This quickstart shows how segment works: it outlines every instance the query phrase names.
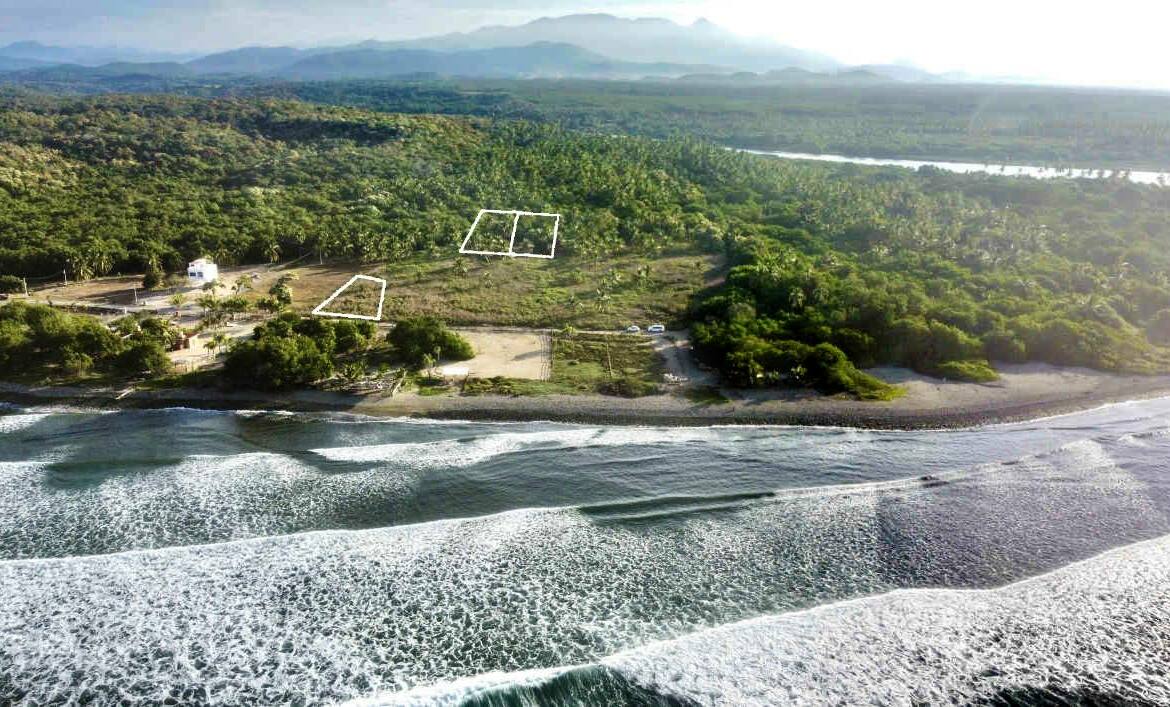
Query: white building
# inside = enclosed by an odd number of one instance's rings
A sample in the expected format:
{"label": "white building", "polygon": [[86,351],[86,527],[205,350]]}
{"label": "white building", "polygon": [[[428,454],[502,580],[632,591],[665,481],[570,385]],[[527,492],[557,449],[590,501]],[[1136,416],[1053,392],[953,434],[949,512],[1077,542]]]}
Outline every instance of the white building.
{"label": "white building", "polygon": [[187,272],[188,278],[196,281],[201,284],[213,282],[218,279],[218,266],[208,258],[201,258],[189,263]]}

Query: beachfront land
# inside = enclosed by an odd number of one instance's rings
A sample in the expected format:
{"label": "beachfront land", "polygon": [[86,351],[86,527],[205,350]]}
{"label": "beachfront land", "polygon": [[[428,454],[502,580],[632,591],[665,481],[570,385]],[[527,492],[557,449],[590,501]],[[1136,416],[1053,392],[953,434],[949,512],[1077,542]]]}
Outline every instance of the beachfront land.
{"label": "beachfront land", "polygon": [[[1170,370],[1170,202],[1165,189],[1118,179],[1046,181],[787,161],[739,153],[687,137],[656,140],[575,132],[559,126],[477,118],[404,115],[294,101],[214,100],[168,96],[113,96],[65,101],[42,95],[32,102],[0,101],[9,128],[0,155],[6,208],[0,210],[0,286],[54,305],[57,314],[3,307],[3,346],[11,380],[106,385],[132,397],[129,387],[294,390],[409,400],[416,406],[488,405],[493,399],[576,397],[671,398],[708,409],[833,396],[854,407],[904,407],[926,380],[990,391],[1010,387],[1012,366],[1040,365],[1156,379]],[[563,214],[555,261],[458,255],[458,247],[478,209],[498,206]],[[306,315],[358,272],[388,282],[381,323],[356,326]],[[366,280],[333,305],[369,315],[375,294]],[[428,343],[408,356],[390,338],[404,320]],[[217,279],[186,277],[198,260],[217,265]],[[86,119],[85,141],[74,128],[79,115]],[[100,325],[63,311],[97,314]]]}

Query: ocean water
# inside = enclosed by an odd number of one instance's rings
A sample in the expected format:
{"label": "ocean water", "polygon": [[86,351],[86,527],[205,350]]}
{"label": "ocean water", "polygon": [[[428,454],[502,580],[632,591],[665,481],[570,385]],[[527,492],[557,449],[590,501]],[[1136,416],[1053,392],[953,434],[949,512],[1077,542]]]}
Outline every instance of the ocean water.
{"label": "ocean water", "polygon": [[0,704],[717,705],[770,704],[1169,704],[1170,681],[1170,399],[1118,404],[1045,420],[944,431],[749,426],[674,428],[382,420],[350,415],[177,409],[107,412],[78,409],[0,409]]}

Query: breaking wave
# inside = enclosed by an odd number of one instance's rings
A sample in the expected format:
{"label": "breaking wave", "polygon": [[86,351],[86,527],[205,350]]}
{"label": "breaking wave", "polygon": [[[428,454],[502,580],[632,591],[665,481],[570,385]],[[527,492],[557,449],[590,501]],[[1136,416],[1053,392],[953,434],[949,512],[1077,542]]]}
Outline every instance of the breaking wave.
{"label": "breaking wave", "polygon": [[1164,639],[1170,628],[1170,536],[1115,550],[1051,573],[992,590],[904,590],[730,624],[608,656],[595,664],[513,674],[490,674],[415,690],[357,699],[349,707],[408,705],[516,706],[540,704],[577,705],[968,704],[1097,704],[1156,705],[1170,703]]}
{"label": "breaking wave", "polygon": [[[170,699],[181,703],[318,702],[416,690],[488,673],[595,663],[613,655],[598,695],[621,695],[650,704],[751,701],[750,680],[736,681],[718,670],[775,668],[771,654],[749,654],[721,666],[661,644],[643,653],[641,646],[756,617],[909,587],[992,587],[1059,567],[1118,545],[1170,532],[1160,487],[1137,466],[1120,467],[1100,441],[1082,440],[1045,454],[956,474],[892,482],[736,496],[673,497],[583,508],[525,509],[492,515],[357,531],[327,531],[100,556],[0,561],[0,702],[20,697],[35,705],[65,694],[78,701],[154,704]],[[962,632],[938,633],[958,607],[933,612],[919,624],[893,613],[854,615],[836,631],[878,632],[888,623],[909,646],[916,632],[958,642]],[[1147,544],[1149,575],[1130,575],[1162,586],[1110,585],[1121,606],[1155,619],[1144,602],[1165,593],[1165,544]],[[976,618],[950,624],[971,631],[1001,618],[990,599]],[[734,655],[733,634],[714,634],[708,659]],[[822,629],[801,633],[810,666]],[[709,684],[724,692],[700,693],[700,669],[713,671]],[[279,486],[282,473],[296,480],[296,470],[275,468],[266,483]],[[547,694],[585,689],[566,677]],[[781,687],[759,682],[759,696],[781,695]],[[1126,447],[1159,460],[1166,450]],[[949,690],[967,689],[958,677],[942,683]],[[142,507],[121,521],[133,528]],[[289,460],[277,457],[250,460],[285,465]]]}

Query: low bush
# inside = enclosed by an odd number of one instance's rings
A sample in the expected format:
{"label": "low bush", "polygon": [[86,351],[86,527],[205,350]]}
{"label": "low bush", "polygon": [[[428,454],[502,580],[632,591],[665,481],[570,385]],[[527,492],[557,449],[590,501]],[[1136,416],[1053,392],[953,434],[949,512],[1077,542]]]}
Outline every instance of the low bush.
{"label": "low bush", "polygon": [[931,375],[949,380],[982,383],[998,380],[999,374],[984,360],[965,360],[963,361],[950,361],[939,364],[932,369]]}
{"label": "low bush", "polygon": [[23,292],[24,287],[24,283],[21,278],[11,275],[0,275],[0,293],[10,294]]}
{"label": "low bush", "polygon": [[656,394],[659,390],[656,385],[636,376],[625,375],[600,385],[599,390],[602,394],[630,398],[643,397]]}

